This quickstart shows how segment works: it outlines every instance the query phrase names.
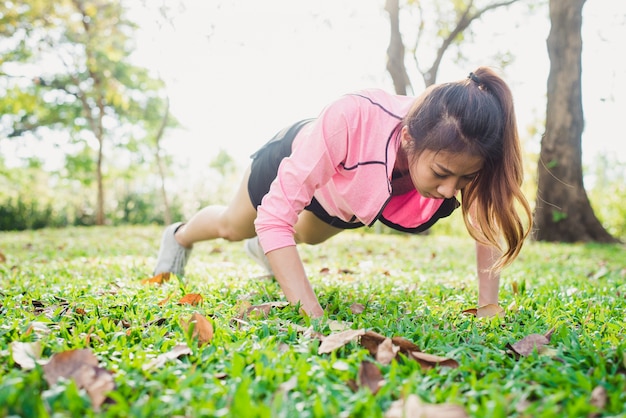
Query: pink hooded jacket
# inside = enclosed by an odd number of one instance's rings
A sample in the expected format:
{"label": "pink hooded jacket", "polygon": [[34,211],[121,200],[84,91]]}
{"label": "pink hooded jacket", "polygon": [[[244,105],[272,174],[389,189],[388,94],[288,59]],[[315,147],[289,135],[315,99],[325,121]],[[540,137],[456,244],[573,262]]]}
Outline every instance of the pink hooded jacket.
{"label": "pink hooded jacket", "polygon": [[457,199],[435,199],[422,197],[416,190],[392,197],[391,178],[400,143],[401,122],[415,101],[414,97],[394,95],[375,89],[370,89],[343,96],[326,107],[317,119],[303,127],[297,135],[292,146],[292,154],[281,161],[276,178],[257,209],[256,230],[262,247],[266,253],[283,247],[295,245],[294,226],[301,211],[315,197],[328,213],[347,222],[359,222],[371,226],[377,219],[395,229],[410,232],[417,232],[427,229],[438,219],[449,215],[458,205]]}

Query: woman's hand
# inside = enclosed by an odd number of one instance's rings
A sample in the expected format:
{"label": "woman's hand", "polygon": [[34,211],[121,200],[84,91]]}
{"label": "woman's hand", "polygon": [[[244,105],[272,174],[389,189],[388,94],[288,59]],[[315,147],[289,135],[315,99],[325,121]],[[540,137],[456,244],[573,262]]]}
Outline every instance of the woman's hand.
{"label": "woman's hand", "polygon": [[489,304],[498,304],[498,300],[500,276],[498,272],[491,271],[491,268],[499,256],[499,250],[494,247],[481,244],[477,242],[476,245],[476,252],[478,283],[478,306],[483,306]]}
{"label": "woman's hand", "polygon": [[314,318],[323,316],[324,312],[310,283],[307,277],[302,263],[297,250],[296,246],[290,246],[271,251],[266,254],[274,273],[275,277],[289,302],[294,305],[300,303],[301,308],[310,316]]}

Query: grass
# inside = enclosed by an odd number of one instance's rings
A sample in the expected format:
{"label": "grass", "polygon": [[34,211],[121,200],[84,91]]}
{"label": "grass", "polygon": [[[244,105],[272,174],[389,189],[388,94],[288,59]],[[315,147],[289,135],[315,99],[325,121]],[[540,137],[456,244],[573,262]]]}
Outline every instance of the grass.
{"label": "grass", "polygon": [[[196,245],[185,280],[172,280],[160,286],[141,284],[141,280],[151,276],[161,230],[156,227],[107,227],[1,233],[0,250],[7,258],[0,266],[0,416],[99,416],[170,417],[174,416],[297,417],[383,417],[393,401],[415,393],[425,403],[450,403],[462,406],[471,417],[547,417],[626,416],[626,252],[623,246],[529,243],[513,266],[503,273],[500,304],[508,310],[505,318],[480,318],[461,314],[464,309],[476,307],[473,242],[460,237],[380,235],[345,232],[321,246],[302,246],[301,254],[327,316],[319,321],[302,316],[296,307],[273,308],[268,315],[235,320],[243,307],[284,298],[274,281],[261,278],[262,270],[246,257],[241,244],[218,241]],[[329,354],[317,354],[320,341],[299,330],[309,326],[325,335],[332,334],[337,321],[392,337],[401,336],[416,343],[422,351],[458,360],[459,368],[422,369],[416,362],[402,360],[378,365],[385,382],[375,395],[365,388],[351,389],[363,360],[375,361],[368,351],[353,341]],[[25,371],[13,359],[10,343],[38,341],[43,345],[43,359],[67,350],[89,347],[97,357],[101,367],[112,372],[116,387],[100,411],[93,409],[88,395],[70,380],[48,385],[41,366]],[[554,328],[547,353],[518,358],[506,347],[532,333],[542,333]],[[216,332],[210,344],[199,347],[180,323],[196,311],[210,319]],[[146,363],[184,342],[193,352],[146,371]],[[201,293],[204,302],[196,306],[175,303],[186,293]],[[595,407],[591,392],[599,386],[606,388],[607,402]],[[364,313],[352,314],[352,303],[365,305]]]}

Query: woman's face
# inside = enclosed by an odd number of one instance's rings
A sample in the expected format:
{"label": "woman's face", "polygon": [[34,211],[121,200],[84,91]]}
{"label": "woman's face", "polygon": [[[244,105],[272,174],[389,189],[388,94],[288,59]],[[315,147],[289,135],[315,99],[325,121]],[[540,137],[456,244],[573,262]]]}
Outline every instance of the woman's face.
{"label": "woman's face", "polygon": [[417,158],[409,160],[409,172],[414,186],[421,195],[428,198],[450,198],[454,196],[462,189],[474,179],[483,166],[484,162],[482,158],[468,153],[454,153],[447,151],[441,151],[423,150]]}

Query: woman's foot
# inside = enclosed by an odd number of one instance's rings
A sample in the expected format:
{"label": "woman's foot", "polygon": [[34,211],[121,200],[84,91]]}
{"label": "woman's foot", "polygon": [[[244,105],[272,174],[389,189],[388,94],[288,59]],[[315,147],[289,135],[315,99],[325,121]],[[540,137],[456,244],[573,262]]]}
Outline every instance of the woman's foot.
{"label": "woman's foot", "polygon": [[184,247],[178,243],[174,236],[176,232],[183,224],[181,221],[168,226],[164,231],[162,237],[161,244],[157,260],[156,266],[152,275],[168,272],[175,274],[180,277],[184,276],[184,271],[186,264],[191,252],[191,248]]}
{"label": "woman's foot", "polygon": [[264,268],[268,275],[273,275],[273,273],[269,261],[260,245],[258,237],[256,237],[245,240],[244,246],[246,253],[260,265]]}

